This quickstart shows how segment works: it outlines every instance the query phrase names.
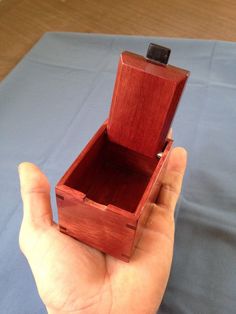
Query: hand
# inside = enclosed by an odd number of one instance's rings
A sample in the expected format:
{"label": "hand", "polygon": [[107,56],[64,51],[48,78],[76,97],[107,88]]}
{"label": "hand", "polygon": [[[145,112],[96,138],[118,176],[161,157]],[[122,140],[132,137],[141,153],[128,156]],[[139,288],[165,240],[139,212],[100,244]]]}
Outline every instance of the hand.
{"label": "hand", "polygon": [[161,190],[156,204],[152,204],[153,209],[138,245],[130,262],[126,263],[104,254],[79,242],[68,236],[59,232],[57,225],[53,222],[52,211],[50,204],[50,187],[46,177],[35,165],[28,163],[22,163],[19,167],[19,171],[24,212],[19,241],[21,249],[28,261],[33,273],[39,293],[49,313],[75,314],[80,313],[133,313],[138,314],[155,313],[160,304],[168,281],[173,252],[174,234],[174,211],[181,187],[186,165],[186,151],[181,148],[175,148],[171,153]]}

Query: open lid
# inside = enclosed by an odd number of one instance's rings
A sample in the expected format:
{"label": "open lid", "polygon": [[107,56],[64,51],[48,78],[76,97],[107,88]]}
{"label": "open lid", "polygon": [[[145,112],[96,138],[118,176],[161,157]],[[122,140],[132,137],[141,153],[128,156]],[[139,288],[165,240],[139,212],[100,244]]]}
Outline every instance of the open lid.
{"label": "open lid", "polygon": [[123,52],[120,57],[108,123],[107,131],[109,140],[147,156],[153,157],[164,149],[167,134],[174,116],[181,95],[189,73],[188,71],[167,64],[170,51],[169,49],[155,44],[150,44],[146,58],[130,52]]}

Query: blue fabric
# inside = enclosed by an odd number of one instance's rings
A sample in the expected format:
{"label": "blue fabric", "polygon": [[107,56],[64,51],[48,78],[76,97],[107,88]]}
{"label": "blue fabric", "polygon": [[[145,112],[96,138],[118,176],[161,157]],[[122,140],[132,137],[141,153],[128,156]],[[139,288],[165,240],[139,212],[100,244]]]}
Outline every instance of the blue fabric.
{"label": "blue fabric", "polygon": [[[18,247],[18,235],[22,214],[17,173],[17,164],[22,161],[31,161],[39,165],[49,178],[53,187],[90,138],[108,115],[119,54],[123,50],[130,50],[144,55],[149,42],[156,42],[172,48],[170,63],[191,70],[191,75],[173,124],[175,144],[185,146],[189,152],[189,162],[184,184],[176,230],[175,254],[171,276],[160,312],[180,314],[199,313],[235,313],[236,303],[236,165],[236,147],[235,143],[236,125],[236,44],[226,42],[176,39],[163,39],[152,37],[90,35],[74,33],[47,33],[34,47],[0,85],[0,198],[1,202],[0,231],[0,312],[13,314],[46,313],[45,309],[38,296],[30,270]],[[53,207],[56,218],[55,198],[52,192]]]}

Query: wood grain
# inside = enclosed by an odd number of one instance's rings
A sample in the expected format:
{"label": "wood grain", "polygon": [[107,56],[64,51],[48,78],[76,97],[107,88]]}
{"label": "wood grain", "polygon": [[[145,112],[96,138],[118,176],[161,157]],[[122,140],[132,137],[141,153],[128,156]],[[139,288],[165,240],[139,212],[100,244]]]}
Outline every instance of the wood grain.
{"label": "wood grain", "polygon": [[189,74],[188,71],[168,65],[153,63],[141,56],[130,52],[123,52],[121,55],[112,100],[111,108],[108,123],[108,136],[111,141],[146,156],[153,157],[163,150],[163,147],[181,95]]}
{"label": "wood grain", "polygon": [[168,140],[161,159],[156,157],[152,159],[133,152],[126,148],[109,142],[106,132],[107,128],[106,122],[93,137],[56,186],[56,194],[60,231],[104,252],[127,262],[129,261],[136,244],[141,236],[145,222],[151,210],[151,203],[154,202],[161,184],[161,179],[163,175],[172,145],[172,140]]}
{"label": "wood grain", "polygon": [[93,0],[52,0],[44,1],[36,0],[32,1],[28,0],[0,0],[0,79],[4,77],[34,44],[46,31],[63,31],[86,32],[117,34],[148,35],[193,38],[215,39],[236,41],[236,2],[233,0],[210,0],[206,1],[200,0],[194,0],[186,1],[179,0],[167,1],[161,0],[157,1],[153,0],[128,0],[113,1],[103,0],[99,1]]}
{"label": "wood grain", "polygon": [[[101,127],[89,142],[58,183],[56,187],[56,194],[60,231],[73,237],[103,252],[125,261],[129,261],[145,227],[145,223],[158,194],[173,142],[172,140],[166,138],[171,122],[188,75],[188,71],[171,66],[158,64],[143,57],[130,52],[123,52],[120,57],[110,114],[108,119]],[[160,158],[156,154],[160,152],[160,147],[162,154]]]}

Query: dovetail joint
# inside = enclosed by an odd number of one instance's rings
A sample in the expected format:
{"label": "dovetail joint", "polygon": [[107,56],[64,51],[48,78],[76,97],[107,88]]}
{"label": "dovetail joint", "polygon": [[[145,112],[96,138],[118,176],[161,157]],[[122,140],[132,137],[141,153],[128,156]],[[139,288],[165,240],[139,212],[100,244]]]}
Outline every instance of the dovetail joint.
{"label": "dovetail joint", "polygon": [[68,229],[62,226],[59,226],[61,232],[66,232],[67,230]]}
{"label": "dovetail joint", "polygon": [[131,229],[136,230],[136,226],[134,226],[130,224],[126,224],[127,227]]}
{"label": "dovetail joint", "polygon": [[58,194],[56,194],[56,197],[62,200],[64,200],[64,197]]}
{"label": "dovetail joint", "polygon": [[121,254],[121,256],[129,260],[130,258],[130,256],[123,254]]}

